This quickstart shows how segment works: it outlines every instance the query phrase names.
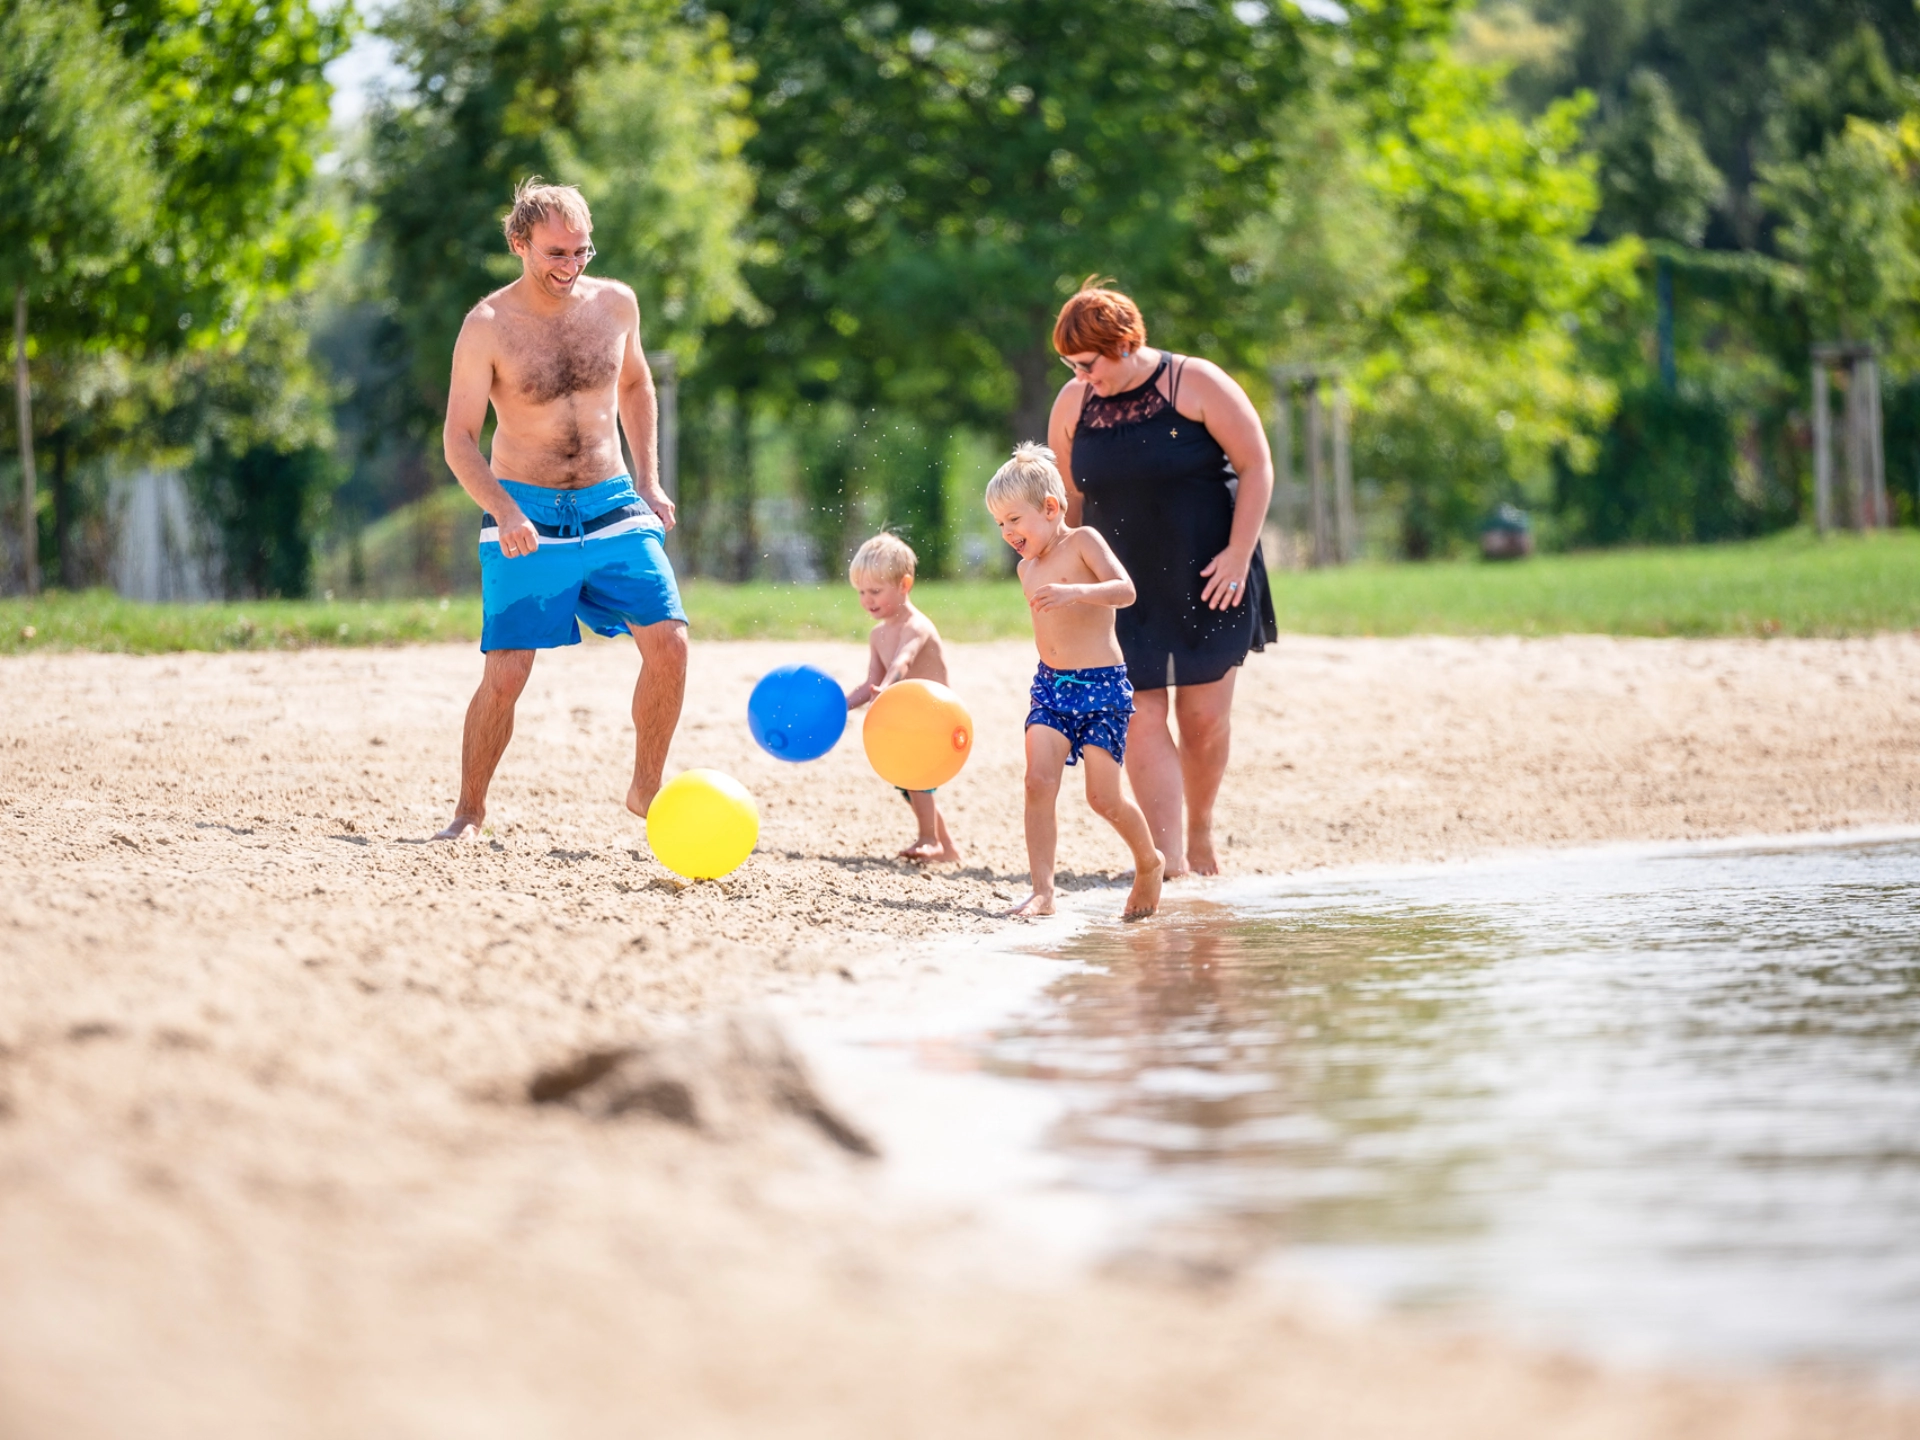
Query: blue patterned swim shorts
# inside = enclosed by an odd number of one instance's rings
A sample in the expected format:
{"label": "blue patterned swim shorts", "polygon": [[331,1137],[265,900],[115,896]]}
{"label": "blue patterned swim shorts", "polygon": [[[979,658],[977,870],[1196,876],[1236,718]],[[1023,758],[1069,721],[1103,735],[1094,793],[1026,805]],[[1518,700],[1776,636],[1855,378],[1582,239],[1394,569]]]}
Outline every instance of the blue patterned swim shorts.
{"label": "blue patterned swim shorts", "polygon": [[627,633],[629,625],[645,626],[667,620],[686,621],[675,579],[664,549],[664,525],[638,496],[628,476],[618,476],[583,490],[565,491],[502,479],[502,485],[535,527],[540,541],[532,554],[509,558],[502,554],[495,517],[483,515],[479,543],[483,604],[482,651],[549,648],[580,643],[580,621],[600,634],[614,638]]}
{"label": "blue patterned swim shorts", "polygon": [[1124,763],[1129,718],[1134,713],[1133,692],[1125,664],[1060,671],[1040,662],[1030,692],[1031,707],[1025,727],[1041,725],[1058,731],[1068,739],[1071,747],[1067,765],[1077,764],[1087,745],[1103,749],[1118,763]]}

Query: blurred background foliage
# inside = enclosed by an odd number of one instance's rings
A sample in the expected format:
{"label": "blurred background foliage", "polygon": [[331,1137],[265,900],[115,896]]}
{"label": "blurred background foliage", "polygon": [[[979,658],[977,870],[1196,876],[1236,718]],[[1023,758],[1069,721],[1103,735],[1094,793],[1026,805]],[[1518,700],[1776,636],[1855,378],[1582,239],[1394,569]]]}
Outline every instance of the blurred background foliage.
{"label": "blurred background foliage", "polygon": [[[0,586],[18,586],[24,544],[60,586],[100,584],[111,566],[116,486],[143,469],[178,473],[205,519],[221,585],[236,596],[444,593],[473,586],[471,507],[452,489],[437,442],[452,338],[471,303],[517,273],[498,226],[512,183],[533,172],[583,185],[596,209],[597,270],[636,287],[650,349],[672,351],[680,374],[681,567],[730,581],[835,575],[861,536],[885,524],[910,538],[930,575],[996,574],[1005,561],[977,503],[981,482],[1013,439],[1039,435],[1064,372],[1047,343],[1053,312],[1087,274],[1108,275],[1142,302],[1155,343],[1219,359],[1267,406],[1273,365],[1338,366],[1354,393],[1354,460],[1370,553],[1385,560],[1458,554],[1500,504],[1527,507],[1543,545],[1562,548],[1743,538],[1804,522],[1810,506],[1808,347],[1820,340],[1872,341],[1882,354],[1889,485],[1902,524],[1920,516],[1920,9],[1900,0],[1135,0],[1121,22],[1068,0],[386,0],[12,0],[0,20],[0,287],[24,304],[39,495],[33,534],[20,530],[17,443],[0,471]],[[386,64],[348,110],[327,77],[351,45]]]}

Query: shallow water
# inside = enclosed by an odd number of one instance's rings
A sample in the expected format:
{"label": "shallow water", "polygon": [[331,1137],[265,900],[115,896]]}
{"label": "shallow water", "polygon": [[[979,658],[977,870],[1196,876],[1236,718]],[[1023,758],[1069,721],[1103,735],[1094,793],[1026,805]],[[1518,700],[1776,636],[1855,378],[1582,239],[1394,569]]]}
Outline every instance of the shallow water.
{"label": "shallow water", "polygon": [[1788,848],[1602,852],[1276,885],[1211,903],[1179,902],[1151,926],[1095,928],[1054,952],[1082,964],[1018,1019],[973,1040],[978,1065],[1004,1082],[1044,1087],[1060,1110],[1045,1139],[1070,1186],[1105,1196],[1140,1224],[1210,1228],[1346,1293],[1627,1359],[1815,1363],[1920,1382],[1920,839]]}

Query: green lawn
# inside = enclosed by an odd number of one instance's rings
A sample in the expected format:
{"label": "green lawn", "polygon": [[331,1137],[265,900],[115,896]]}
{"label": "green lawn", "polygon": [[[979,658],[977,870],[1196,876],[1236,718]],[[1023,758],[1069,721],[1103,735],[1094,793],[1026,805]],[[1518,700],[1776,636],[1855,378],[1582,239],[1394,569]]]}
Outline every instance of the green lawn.
{"label": "green lawn", "polygon": [[[1841,635],[1920,627],[1920,531],[1818,540],[1802,532],[1734,545],[1547,556],[1513,564],[1368,565],[1274,576],[1276,606],[1282,630],[1335,635],[1608,633],[1630,635]],[[174,651],[381,645],[478,638],[480,618],[478,599],[250,602],[203,605],[148,605],[92,592],[0,601],[0,655],[43,649],[154,653]],[[727,585],[695,579],[684,590],[696,637],[863,639],[869,624],[847,585]],[[951,639],[970,640],[1026,635],[1027,611],[1013,582],[927,582],[915,595]]]}

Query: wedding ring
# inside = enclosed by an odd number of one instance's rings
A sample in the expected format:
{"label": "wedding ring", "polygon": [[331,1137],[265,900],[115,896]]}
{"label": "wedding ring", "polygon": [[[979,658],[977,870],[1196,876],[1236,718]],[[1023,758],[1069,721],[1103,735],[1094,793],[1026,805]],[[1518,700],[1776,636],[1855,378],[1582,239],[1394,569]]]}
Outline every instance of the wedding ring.
{"label": "wedding ring", "polygon": [[1230,590],[1238,590],[1240,582],[1235,582],[1229,582],[1227,588]]}

